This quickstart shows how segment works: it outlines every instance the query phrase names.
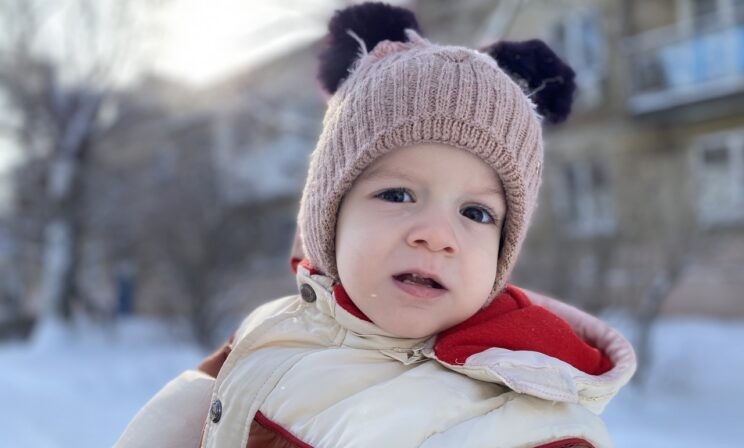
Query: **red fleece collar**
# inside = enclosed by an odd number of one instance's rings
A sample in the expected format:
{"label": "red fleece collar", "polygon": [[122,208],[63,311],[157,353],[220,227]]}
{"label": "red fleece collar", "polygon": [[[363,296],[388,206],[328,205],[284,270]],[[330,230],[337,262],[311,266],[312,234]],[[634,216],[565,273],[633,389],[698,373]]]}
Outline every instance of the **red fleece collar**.
{"label": "red fleece collar", "polygon": [[[506,289],[487,306],[468,319],[440,333],[437,337],[434,348],[437,358],[449,364],[463,365],[468,357],[493,347],[503,348],[516,351],[525,350],[538,352],[559,359],[588,374],[599,375],[608,371],[614,366],[606,355],[577,336],[567,322],[544,308],[531,303],[525,293],[514,285],[507,284]],[[353,302],[341,284],[337,283],[333,288],[333,295],[340,306],[359,319],[372,322]],[[293,259],[291,265],[295,273],[298,263],[310,271],[310,275],[323,274],[311,266],[306,258],[298,262]]]}

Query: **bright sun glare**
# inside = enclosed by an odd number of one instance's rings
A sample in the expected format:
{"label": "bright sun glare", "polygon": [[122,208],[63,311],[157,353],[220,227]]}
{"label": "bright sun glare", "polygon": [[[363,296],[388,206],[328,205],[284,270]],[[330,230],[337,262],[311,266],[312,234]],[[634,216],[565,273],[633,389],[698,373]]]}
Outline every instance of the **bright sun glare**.
{"label": "bright sun glare", "polygon": [[331,0],[299,2],[295,1],[273,2],[253,0],[178,0],[164,11],[165,29],[162,56],[155,64],[158,70],[195,84],[207,83],[232,70],[254,64],[276,52],[296,44],[321,37],[325,31],[324,14],[332,10],[338,2]]}

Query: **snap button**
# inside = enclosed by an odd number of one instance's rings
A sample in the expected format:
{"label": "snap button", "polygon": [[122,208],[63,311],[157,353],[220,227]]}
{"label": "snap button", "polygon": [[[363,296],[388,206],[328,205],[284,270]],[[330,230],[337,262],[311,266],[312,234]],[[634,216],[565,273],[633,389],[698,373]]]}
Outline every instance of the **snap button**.
{"label": "snap button", "polygon": [[301,295],[304,301],[311,303],[315,301],[316,299],[316,294],[312,287],[310,285],[306,284],[302,284],[300,290]]}
{"label": "snap button", "polygon": [[220,400],[216,398],[212,403],[210,410],[210,415],[212,422],[216,423],[220,420],[222,412],[222,405]]}

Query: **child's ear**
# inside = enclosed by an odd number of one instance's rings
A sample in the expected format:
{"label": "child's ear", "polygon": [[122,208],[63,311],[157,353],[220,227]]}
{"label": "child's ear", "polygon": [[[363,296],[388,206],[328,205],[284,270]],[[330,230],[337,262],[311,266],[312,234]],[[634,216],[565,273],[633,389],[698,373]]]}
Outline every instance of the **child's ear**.
{"label": "child's ear", "polygon": [[575,73],[572,68],[562,61],[542,40],[533,39],[519,42],[505,41],[500,41],[479,50],[492,56],[497,62],[500,68],[504,71],[521,86],[525,94],[536,104],[538,113],[543,116],[548,123],[555,124],[565,121],[570,113],[576,89],[574,81]]}
{"label": "child's ear", "polygon": [[329,94],[333,94],[348,76],[355,61],[366,52],[371,51],[380,42],[385,40],[401,42],[405,42],[409,40],[405,30],[409,28],[419,32],[419,27],[414,14],[410,10],[381,3],[375,3],[367,2],[336,11],[329,23],[325,46],[319,55],[319,67],[318,78],[322,86]]}

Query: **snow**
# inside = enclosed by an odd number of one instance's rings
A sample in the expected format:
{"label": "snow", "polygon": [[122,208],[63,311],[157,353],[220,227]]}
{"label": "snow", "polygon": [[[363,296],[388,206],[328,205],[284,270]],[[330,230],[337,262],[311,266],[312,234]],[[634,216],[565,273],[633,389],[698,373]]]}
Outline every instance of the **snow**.
{"label": "snow", "polygon": [[0,345],[0,394],[3,404],[0,414],[0,447],[99,447],[112,446],[128,422],[142,405],[170,379],[186,368],[197,364],[205,354],[193,345],[179,342],[179,330],[156,320],[136,319],[97,323],[82,321],[70,329],[54,321],[47,322],[36,334],[33,341],[26,343],[13,342]]}
{"label": "snow", "polygon": [[[155,320],[139,318],[106,322],[77,321],[71,328],[52,321],[45,322],[30,342],[7,342],[0,345],[0,395],[4,405],[0,411],[0,447],[96,447],[111,446],[138,409],[163,385],[182,370],[196,366],[206,353],[186,341],[185,329]],[[652,448],[714,446],[718,448],[741,446],[744,439],[744,412],[739,402],[744,396],[744,385],[740,373],[744,368],[744,322],[698,319],[665,319],[657,324],[653,333],[653,357],[643,385],[629,384],[607,407],[604,417],[617,447]],[[620,321],[618,327],[632,336],[632,327]]]}
{"label": "snow", "polygon": [[652,359],[643,385],[630,384],[609,404],[603,415],[617,447],[683,448],[707,446],[721,448],[744,446],[744,410],[740,402],[744,395],[744,383],[741,378],[744,370],[744,321],[730,321],[706,319],[680,318],[658,322],[652,334]]}

